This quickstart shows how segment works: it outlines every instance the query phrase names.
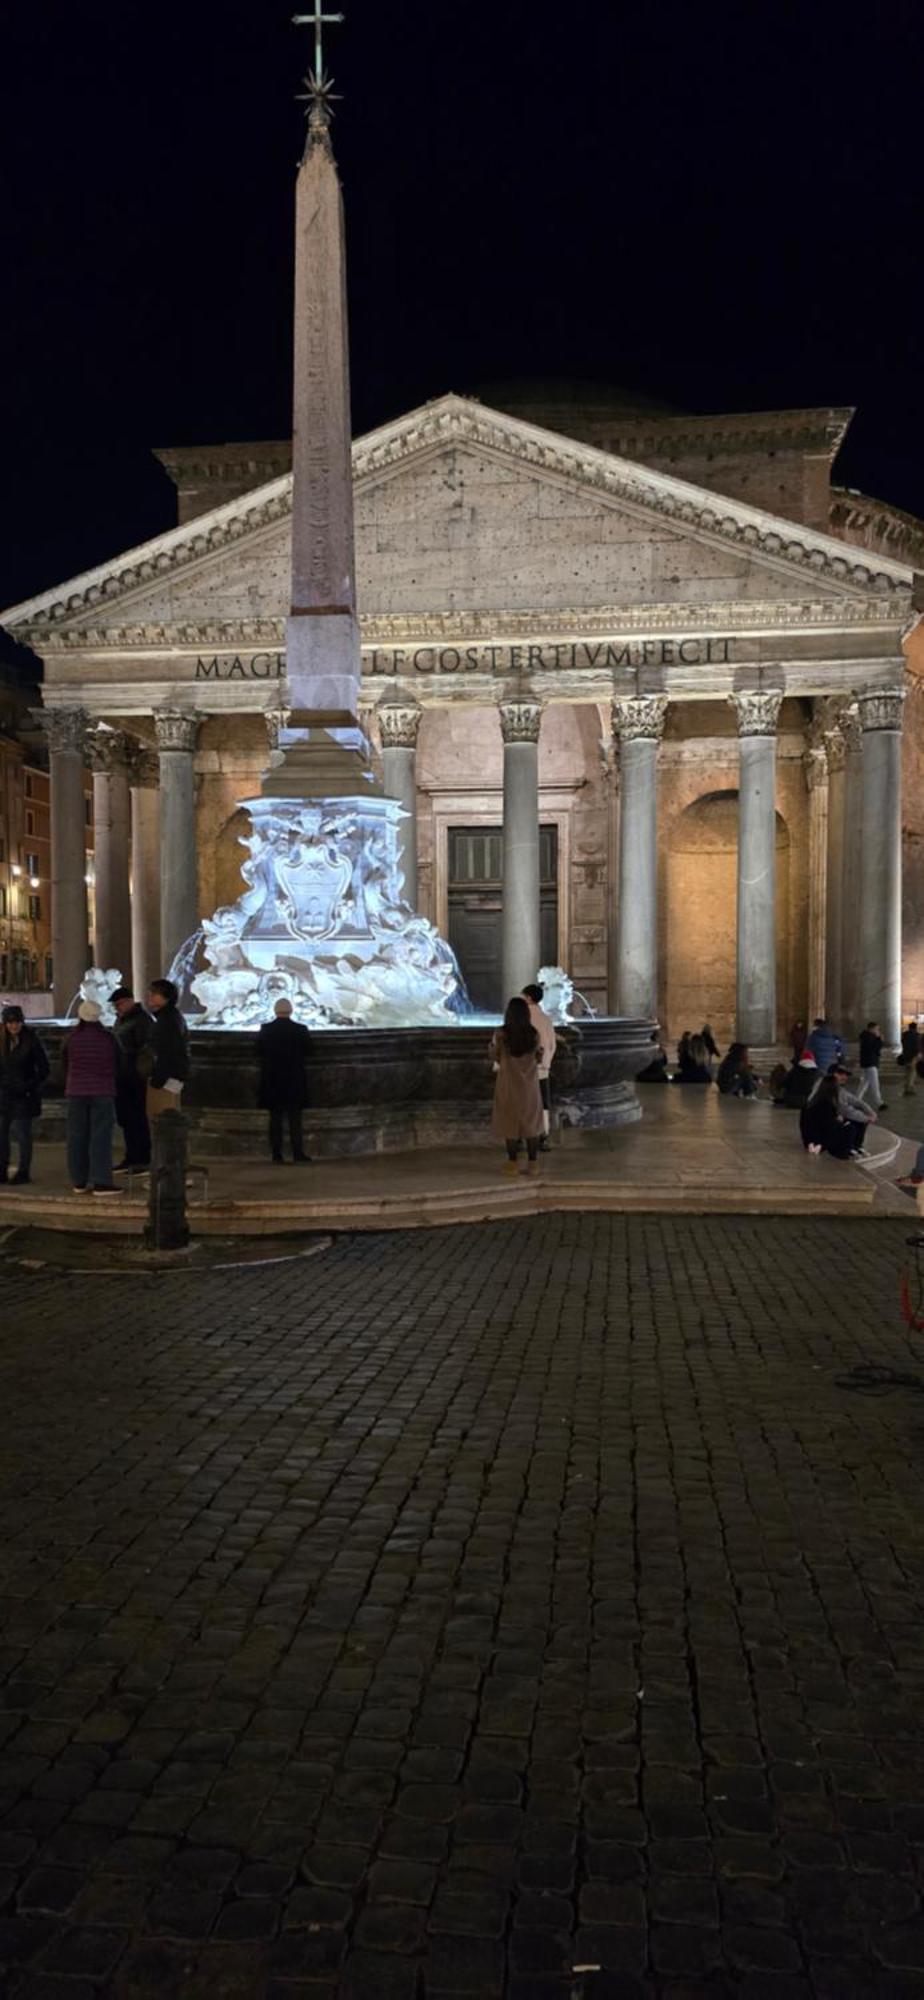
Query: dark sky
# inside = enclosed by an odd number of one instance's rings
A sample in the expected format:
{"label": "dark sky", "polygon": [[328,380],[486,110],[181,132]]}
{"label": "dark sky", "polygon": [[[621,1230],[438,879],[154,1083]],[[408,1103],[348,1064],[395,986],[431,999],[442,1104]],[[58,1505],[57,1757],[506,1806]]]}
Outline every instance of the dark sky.
{"label": "dark sky", "polygon": [[[734,0],[341,0],[348,23],[328,33],[332,68],[344,96],[334,132],[347,201],[355,429],[364,430],[430,396],[508,377],[572,377],[625,384],[689,410],[851,403],[859,409],[839,478],[924,516],[924,382],[921,369],[922,47],[919,0],[850,6],[850,0]],[[148,452],[152,445],[278,437],[289,433],[292,195],[303,121],[295,98],[309,37],[291,26],[289,0],[32,0],[5,8],[0,51],[0,237],[3,448],[0,604],[14,602],[172,524],[172,491]]]}

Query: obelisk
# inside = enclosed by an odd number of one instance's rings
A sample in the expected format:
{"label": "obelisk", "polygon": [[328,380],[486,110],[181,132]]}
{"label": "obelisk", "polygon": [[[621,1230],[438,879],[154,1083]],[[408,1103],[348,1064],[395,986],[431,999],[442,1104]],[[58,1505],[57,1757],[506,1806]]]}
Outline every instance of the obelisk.
{"label": "obelisk", "polygon": [[330,136],[331,86],[318,69],[307,79],[310,108],[305,146],[296,184],[291,602],[286,627],[286,661],[289,725],[280,738],[283,756],[264,783],[263,792],[276,797],[336,796],[375,788],[365,738],[359,724],[360,639],[356,605],[345,239],[342,193]]}

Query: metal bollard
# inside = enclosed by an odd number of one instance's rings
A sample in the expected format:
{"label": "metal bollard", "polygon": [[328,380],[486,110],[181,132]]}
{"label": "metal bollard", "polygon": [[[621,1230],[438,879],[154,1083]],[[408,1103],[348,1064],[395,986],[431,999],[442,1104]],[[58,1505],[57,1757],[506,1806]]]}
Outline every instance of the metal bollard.
{"label": "metal bollard", "polygon": [[190,1235],[186,1212],[187,1122],[180,1111],[167,1110],[151,1121],[152,1153],[147,1224],[143,1236],[148,1249],[177,1250],[188,1246]]}

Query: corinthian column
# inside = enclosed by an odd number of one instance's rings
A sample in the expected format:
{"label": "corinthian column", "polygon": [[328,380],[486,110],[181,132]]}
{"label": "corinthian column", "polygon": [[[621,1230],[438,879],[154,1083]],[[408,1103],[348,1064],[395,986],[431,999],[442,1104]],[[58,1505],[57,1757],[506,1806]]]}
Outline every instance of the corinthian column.
{"label": "corinthian column", "polygon": [[84,765],[87,719],[82,709],[52,709],[39,712],[49,745],[51,844],[51,912],[54,1010],[56,1015],[63,1017],[75,996],[89,964],[88,908],[86,885],[86,828]]}
{"label": "corinthian column", "polygon": [[399,800],[405,816],[400,823],[398,837],[399,857],[406,899],[416,911],[418,896],[417,867],[417,815],[416,748],[421,712],[416,703],[380,705],[377,711],[381,732],[384,792],[386,796]]}
{"label": "corinthian column", "polygon": [[826,1013],[833,1025],[839,1028],[843,1004],[843,978],[842,955],[845,815],[845,742],[840,726],[839,712],[835,711],[825,729],[825,740],[828,774],[826,961]]}
{"label": "corinthian column", "polygon": [[737,888],[737,1031],[740,1041],[759,1047],[770,1047],[776,1040],[775,850],[776,846],[775,785],[776,729],[782,697],[781,690],[736,693],[730,697],[736,711],[739,737],[739,798]]}
{"label": "corinthian column", "polygon": [[129,781],[129,745],[121,732],[99,729],[88,740],[89,759],[93,775],[94,807],[95,909],[94,962],[99,969],[118,969],[125,983],[132,983],[132,953],[129,858],[130,828]]}
{"label": "corinthian column", "polygon": [[825,938],[827,850],[827,762],[823,742],[813,738],[803,755],[803,767],[809,800],[808,880],[808,915],[809,935],[807,1012],[809,1021],[825,1012]]}
{"label": "corinthian column", "polygon": [[901,1027],[901,729],[904,694],[902,689],[873,691],[859,696],[858,705],[863,736],[862,759],[863,812],[861,969],[860,986],[862,1020],[878,1019],[886,1044],[898,1045]]}
{"label": "corinthian column", "polygon": [[541,953],[538,776],[538,747],[542,708],[537,700],[526,698],[502,702],[499,706],[503,743],[503,845],[502,970],[504,1003],[537,977]]}
{"label": "corinthian column", "polygon": [[843,866],[841,890],[841,994],[840,1025],[842,1033],[856,1035],[864,1025],[866,1017],[861,1021],[861,933],[857,910],[858,886],[861,882],[863,846],[863,733],[857,708],[853,706],[843,710],[840,717],[840,728],[845,747],[844,792]]}
{"label": "corinthian column", "polygon": [[198,727],[198,716],[187,711],[160,710],[154,717],[159,756],[161,807],[160,885],[161,921],[160,944],[161,974],[167,974],[178,950],[194,932],[198,923],[197,860],[195,829],[194,757]]}
{"label": "corinthian column", "polygon": [[663,730],[667,706],[667,696],[650,695],[615,699],[612,706],[613,730],[619,742],[620,798],[619,831],[617,978],[617,1005],[620,1016],[656,1019],[658,1011],[657,840],[657,749]]}
{"label": "corinthian column", "polygon": [[142,999],[154,978],[161,975],[160,928],[160,829],[159,766],[157,754],[138,745],[130,767],[130,784],[132,839],[131,902],[133,976],[135,992]]}

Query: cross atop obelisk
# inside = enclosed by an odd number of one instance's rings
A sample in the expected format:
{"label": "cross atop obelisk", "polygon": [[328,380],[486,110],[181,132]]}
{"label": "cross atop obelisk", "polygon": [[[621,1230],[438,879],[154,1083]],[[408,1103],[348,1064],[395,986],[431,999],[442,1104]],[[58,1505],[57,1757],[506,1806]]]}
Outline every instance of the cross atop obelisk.
{"label": "cross atop obelisk", "polygon": [[322,0],[314,0],[314,13],[292,16],[293,25],[314,27],[314,63],[305,80],[307,85],[306,95],[314,110],[319,110],[327,119],[332,98],[332,80],[325,75],[323,63],[323,26],[342,23],[345,17],[341,12],[324,14]]}

